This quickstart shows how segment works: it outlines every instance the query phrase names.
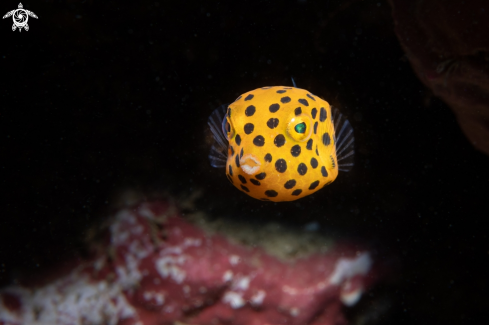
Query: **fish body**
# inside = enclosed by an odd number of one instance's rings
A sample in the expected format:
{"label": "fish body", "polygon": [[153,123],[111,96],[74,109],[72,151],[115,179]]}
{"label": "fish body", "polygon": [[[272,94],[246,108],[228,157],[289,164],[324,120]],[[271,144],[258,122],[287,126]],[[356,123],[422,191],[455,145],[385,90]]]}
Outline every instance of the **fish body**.
{"label": "fish body", "polygon": [[[313,193],[334,181],[338,175],[340,169],[347,171],[353,166],[353,130],[348,122],[338,113],[336,117],[331,116],[334,111],[328,102],[312,94],[306,90],[293,87],[277,86],[256,89],[239,96],[233,103],[215,110],[208,121],[216,141],[209,156],[211,163],[214,167],[224,167],[228,179],[236,188],[257,199],[267,201],[293,201]],[[342,137],[336,137],[335,125],[341,129]]]}

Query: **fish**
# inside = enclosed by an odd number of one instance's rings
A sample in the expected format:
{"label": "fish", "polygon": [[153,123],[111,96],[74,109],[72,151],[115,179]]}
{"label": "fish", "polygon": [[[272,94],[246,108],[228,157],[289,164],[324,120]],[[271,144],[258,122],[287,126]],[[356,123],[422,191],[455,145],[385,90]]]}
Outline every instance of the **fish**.
{"label": "fish", "polygon": [[354,137],[352,125],[340,112],[325,100],[304,89],[284,86],[269,86],[245,92],[229,105],[222,105],[213,111],[207,120],[214,139],[208,158],[212,167],[225,169],[227,178],[237,189],[258,200],[275,202],[292,201],[305,197],[332,183],[340,172],[349,172],[354,165]]}

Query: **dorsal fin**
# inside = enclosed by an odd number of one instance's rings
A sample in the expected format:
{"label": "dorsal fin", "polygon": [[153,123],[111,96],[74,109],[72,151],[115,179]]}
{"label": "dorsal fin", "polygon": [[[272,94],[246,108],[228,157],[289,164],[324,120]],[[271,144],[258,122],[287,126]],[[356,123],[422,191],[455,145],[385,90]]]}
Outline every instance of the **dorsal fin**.
{"label": "dorsal fin", "polygon": [[350,171],[354,164],[354,138],[353,129],[351,125],[348,120],[341,114],[337,108],[333,108],[333,120],[335,132],[335,137],[336,151],[338,166],[339,171]]}
{"label": "dorsal fin", "polygon": [[228,141],[223,133],[224,131],[222,126],[225,118],[228,105],[221,105],[216,109],[212,112],[208,119],[208,124],[213,135],[215,141],[210,150],[209,156],[209,160],[212,167],[218,168],[222,168],[226,166],[227,157]]}

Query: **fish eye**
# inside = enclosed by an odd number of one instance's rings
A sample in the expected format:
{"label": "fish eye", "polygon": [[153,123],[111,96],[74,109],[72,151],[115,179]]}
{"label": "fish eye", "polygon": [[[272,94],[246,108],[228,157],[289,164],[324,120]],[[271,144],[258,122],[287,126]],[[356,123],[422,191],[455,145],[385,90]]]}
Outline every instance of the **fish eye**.
{"label": "fish eye", "polygon": [[294,128],[296,132],[301,134],[305,133],[306,129],[306,125],[303,121],[302,123],[297,124]]}
{"label": "fish eye", "polygon": [[231,127],[229,122],[226,118],[225,125],[225,129],[226,133],[230,133],[231,131]]}
{"label": "fish eye", "polygon": [[305,114],[300,114],[300,115],[292,117],[289,122],[287,127],[287,131],[288,135],[298,142],[302,142],[306,141],[310,138],[311,134],[312,126],[311,128],[312,122],[311,118]]}
{"label": "fish eye", "polygon": [[227,113],[223,120],[222,125],[222,130],[225,137],[229,140],[234,136],[234,128],[233,128],[228,115]]}

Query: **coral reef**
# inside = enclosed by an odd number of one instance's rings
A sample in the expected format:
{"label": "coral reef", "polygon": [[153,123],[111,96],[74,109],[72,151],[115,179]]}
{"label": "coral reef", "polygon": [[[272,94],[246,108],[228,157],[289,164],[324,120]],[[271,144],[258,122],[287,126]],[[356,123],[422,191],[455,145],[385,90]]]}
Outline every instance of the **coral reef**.
{"label": "coral reef", "polygon": [[489,40],[485,33],[489,28],[489,11],[484,1],[472,0],[447,5],[447,1],[437,0],[389,0],[392,6],[396,32],[402,46],[407,56],[420,80],[452,108],[464,133],[473,145],[484,153],[489,154]]}
{"label": "coral reef", "polygon": [[[188,323],[195,324],[346,324],[341,307],[354,305],[368,286],[374,281],[371,254],[354,246],[323,241],[303,231],[306,241],[318,245],[317,250],[311,249],[311,245],[295,245],[291,231],[284,231],[290,244],[286,251],[295,251],[294,257],[276,249],[266,248],[260,235],[252,236],[247,245],[243,243],[243,229],[222,233],[223,226],[210,223],[197,215],[192,218],[183,218],[176,208],[166,201],[158,201],[120,210],[110,221],[91,258],[74,262],[70,270],[61,272],[45,283],[34,285],[15,284],[0,291],[0,325],[35,324],[130,324],[136,325]],[[273,242],[277,242],[278,232],[270,231]]]}

